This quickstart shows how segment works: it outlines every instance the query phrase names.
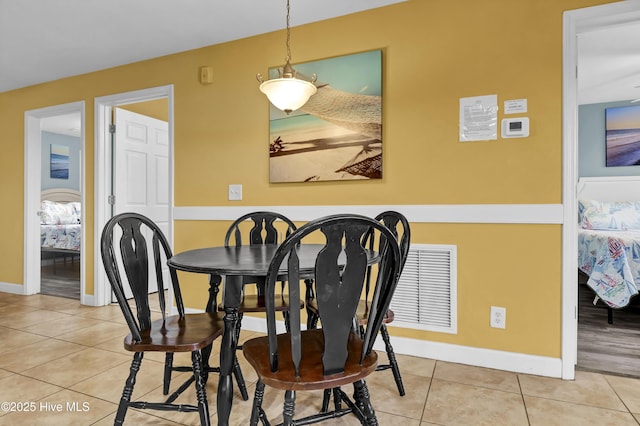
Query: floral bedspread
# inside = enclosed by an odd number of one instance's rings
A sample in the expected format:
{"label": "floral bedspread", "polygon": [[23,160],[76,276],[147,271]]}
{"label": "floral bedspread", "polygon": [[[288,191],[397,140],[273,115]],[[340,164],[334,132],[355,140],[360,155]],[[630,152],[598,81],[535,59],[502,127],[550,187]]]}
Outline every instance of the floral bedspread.
{"label": "floral bedspread", "polygon": [[81,224],[68,224],[66,225],[40,225],[41,229],[41,248],[63,249],[76,251],[80,251],[81,235]]}
{"label": "floral bedspread", "polygon": [[628,305],[632,297],[638,294],[638,286],[640,282],[640,230],[598,230],[580,229],[578,241],[578,254],[579,269],[588,275],[589,279],[587,283],[606,304],[614,308],[619,308]]}

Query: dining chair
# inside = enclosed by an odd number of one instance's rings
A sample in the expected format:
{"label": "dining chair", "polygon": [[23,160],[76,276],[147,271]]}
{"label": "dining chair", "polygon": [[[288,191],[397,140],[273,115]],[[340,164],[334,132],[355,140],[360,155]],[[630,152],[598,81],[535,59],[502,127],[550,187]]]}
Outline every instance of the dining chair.
{"label": "dining chair", "polygon": [[[228,247],[247,245],[278,244],[296,230],[296,225],[284,215],[275,212],[263,211],[247,213],[235,220],[229,228],[225,236],[224,245]],[[263,290],[265,277],[253,276],[245,276],[243,280],[243,285],[252,284],[256,285],[255,293],[249,294],[243,291],[243,298],[239,308],[238,334],[240,330],[243,313],[248,312],[266,312]],[[282,290],[280,297],[276,301],[276,310],[283,313],[286,328],[288,327],[290,306],[290,300]],[[299,299],[299,309],[304,309],[304,301]],[[286,282],[281,280],[281,291],[285,286]]]}
{"label": "dining chair", "polygon": [[[393,233],[399,244],[401,255],[400,274],[403,269],[407,258],[410,245],[410,226],[405,216],[395,211],[386,211],[376,216],[375,220],[380,221]],[[394,322],[395,312],[389,308],[383,318],[383,322],[380,329],[380,334],[384,342],[388,363],[377,365],[376,371],[391,369],[400,397],[406,394],[396,357],[390,341],[390,337],[386,325]],[[369,320],[372,297],[370,290],[371,268],[369,268],[365,286],[364,299],[360,300],[356,314],[357,320],[360,327],[365,326]],[[308,328],[317,328],[318,312],[317,300],[314,296],[311,280],[305,280],[307,287],[305,302],[308,318]],[[384,239],[376,241],[376,234],[372,233],[365,235],[366,244],[372,249],[383,250],[386,243]]]}
{"label": "dining chair", "polygon": [[[376,370],[377,354],[372,348],[396,286],[401,262],[400,250],[392,232],[379,222],[361,215],[340,214],[321,218],[307,223],[291,234],[278,248],[268,268],[265,285],[265,299],[267,306],[267,335],[245,341],[243,348],[244,357],[258,374],[250,424],[256,426],[260,420],[264,426],[270,424],[262,407],[262,403],[266,386],[285,391],[283,410],[283,425],[308,424],[336,418],[352,412],[362,424],[377,425],[375,411],[371,403],[365,378]],[[283,334],[276,334],[275,307],[276,281],[286,268],[289,298],[295,300],[300,295],[300,286],[292,285],[310,274],[314,276],[313,282],[322,328],[302,331],[300,311],[290,310],[290,330]],[[357,308],[366,281],[369,259],[376,259],[365,244],[365,237],[372,229],[388,242],[387,247],[379,256],[377,275],[372,281],[373,302],[369,314],[369,320],[360,333],[358,325],[354,321]],[[301,391],[334,389],[335,405],[331,412],[323,406],[317,414],[294,420],[296,392]],[[311,271],[301,269],[296,249],[302,243],[324,241]],[[353,383],[354,395],[353,401],[340,387]]]}
{"label": "dining chair", "polygon": [[[163,267],[172,255],[168,241],[157,225],[147,217],[136,213],[122,213],[111,218],[103,229],[101,237],[101,252],[103,263],[109,282],[124,316],[130,332],[124,339],[124,349],[134,353],[130,369],[119,404],[114,424],[122,424],[129,407],[140,409],[169,410],[185,412],[199,412],[200,425],[210,425],[210,420],[205,386],[206,376],[202,353],[206,348],[210,349],[215,339],[222,336],[224,326],[221,314],[213,313],[185,314],[184,306],[176,271],[170,268],[169,275],[176,303],[177,315],[168,315],[164,291],[165,274]],[[131,401],[135,383],[145,352],[164,352],[169,355],[178,352],[190,352],[192,361],[191,374],[187,380],[163,402]],[[175,400],[194,383],[197,404],[176,404]],[[151,281],[156,279],[159,313],[152,315],[149,292]],[[130,288],[135,306],[128,301],[125,292],[126,287]]]}

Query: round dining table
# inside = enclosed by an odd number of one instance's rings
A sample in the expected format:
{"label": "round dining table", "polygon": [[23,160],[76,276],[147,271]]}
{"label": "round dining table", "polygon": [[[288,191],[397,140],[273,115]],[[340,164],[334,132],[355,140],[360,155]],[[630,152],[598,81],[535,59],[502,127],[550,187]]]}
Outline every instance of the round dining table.
{"label": "round dining table", "polygon": [[[237,345],[237,337],[234,331],[239,320],[238,309],[242,299],[242,290],[243,282],[247,282],[247,277],[265,277],[270,263],[279,245],[245,245],[228,247],[224,246],[195,249],[182,252],[175,255],[168,260],[169,267],[181,271],[221,276],[225,278],[222,287],[222,304],[224,308],[224,330],[220,352],[220,370],[217,400],[218,425],[228,425],[232,406],[233,394],[232,372],[235,361],[235,349]],[[316,259],[319,252],[324,246],[323,244],[301,244],[298,250],[301,277],[312,278]],[[369,255],[372,263],[375,256]],[[215,306],[208,306],[207,309],[215,309]],[[283,275],[287,273],[284,269]]]}

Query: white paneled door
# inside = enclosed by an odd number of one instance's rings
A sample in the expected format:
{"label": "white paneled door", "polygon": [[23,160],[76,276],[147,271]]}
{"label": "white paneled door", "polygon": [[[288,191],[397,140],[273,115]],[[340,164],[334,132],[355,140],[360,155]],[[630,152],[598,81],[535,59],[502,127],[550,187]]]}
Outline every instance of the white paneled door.
{"label": "white paneled door", "polygon": [[[153,220],[162,230],[165,235],[169,235],[169,143],[167,122],[135,113],[119,108],[114,108],[115,131],[113,157],[113,177],[114,215],[124,212],[134,212],[142,214]],[[157,291],[155,276],[150,274],[149,285],[149,292]],[[168,272],[164,274],[166,289],[168,282]],[[130,292],[127,297],[133,297]]]}

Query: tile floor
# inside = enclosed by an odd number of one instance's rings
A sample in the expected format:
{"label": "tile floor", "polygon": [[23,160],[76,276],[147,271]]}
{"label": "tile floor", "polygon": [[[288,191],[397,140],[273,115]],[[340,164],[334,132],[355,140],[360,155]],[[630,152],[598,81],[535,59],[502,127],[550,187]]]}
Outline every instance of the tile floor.
{"label": "tile floor", "polygon": [[[23,296],[0,293],[0,425],[112,425],[131,357],[122,347],[122,341],[127,330],[117,305],[97,308],[82,306],[74,300],[39,295]],[[399,398],[390,370],[375,373],[367,380],[380,425],[434,425],[640,425],[640,380],[578,371],[575,382],[506,372],[400,355],[399,359],[407,394]],[[161,396],[162,355],[150,354],[145,357],[134,391],[134,398],[143,396],[148,400]],[[157,425],[198,424],[197,414],[129,410],[125,424],[150,424]],[[247,425],[251,401],[243,401],[235,394],[231,425]],[[317,394],[310,395],[300,392],[297,403],[298,413],[310,413],[319,408],[321,397]],[[277,418],[280,410],[282,395],[267,388],[265,406],[270,417]],[[212,424],[217,424],[215,404],[216,380],[210,380],[207,385]],[[256,378],[247,364],[240,359],[251,396]],[[351,415],[325,424],[343,425],[359,424]],[[195,394],[186,392],[179,401],[194,401]],[[189,357],[175,359],[188,365]],[[241,339],[251,337],[253,333],[243,332]]]}

